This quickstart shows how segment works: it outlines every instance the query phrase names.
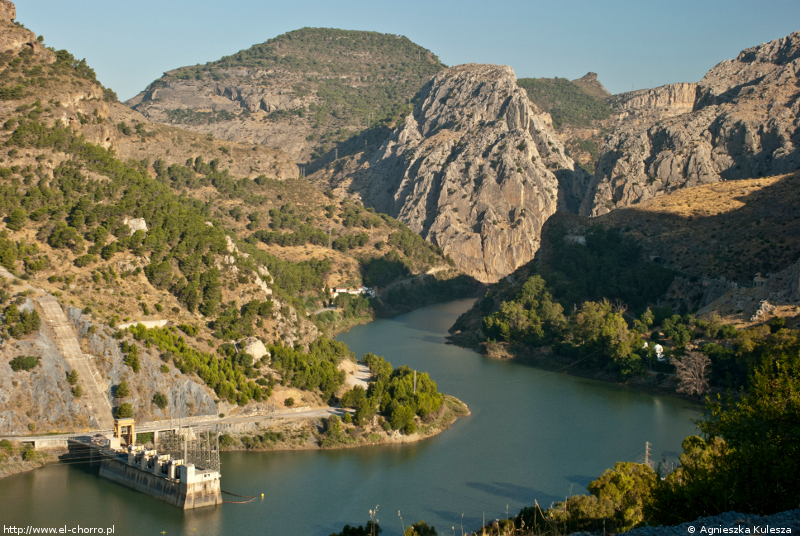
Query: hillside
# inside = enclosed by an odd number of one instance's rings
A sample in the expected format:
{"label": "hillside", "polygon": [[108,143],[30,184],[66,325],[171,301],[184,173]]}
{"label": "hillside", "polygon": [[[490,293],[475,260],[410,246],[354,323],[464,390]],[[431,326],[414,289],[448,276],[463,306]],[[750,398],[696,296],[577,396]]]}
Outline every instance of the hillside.
{"label": "hillside", "polygon": [[[334,368],[350,353],[320,337],[374,314],[363,295],[338,297],[335,307],[318,316],[312,313],[330,303],[329,286],[388,285],[434,268],[450,278],[449,264],[439,251],[397,221],[350,202],[332,199],[298,176],[298,168],[284,152],[256,145],[221,141],[206,135],[155,124],[117,101],[113,92],[99,85],[91,68],[65,51],[50,50],[31,32],[13,21],[13,6],[0,25],[0,39],[8,50],[0,56],[0,222],[1,308],[0,383],[3,387],[2,433],[79,429],[95,426],[110,416],[110,408],[128,404],[140,420],[235,411],[238,406],[281,404],[287,396],[312,405],[324,405],[344,379]],[[105,416],[88,411],[87,397],[92,397],[90,378],[96,378],[109,409]],[[84,360],[83,353],[97,357],[76,382],[68,382],[65,374]],[[284,361],[272,362],[264,347],[294,348]],[[58,313],[70,319],[55,332],[46,315]],[[312,371],[322,387],[293,372],[299,366]],[[147,321],[148,329],[126,333],[124,326]],[[117,392],[124,381],[129,387],[125,397]]]}
{"label": "hillside", "polygon": [[444,67],[431,52],[398,35],[320,28],[303,28],[274,38],[237,53],[203,65],[182,67],[168,72],[126,103],[153,121],[212,135],[220,139],[245,141],[283,150],[296,162],[313,160],[326,153],[335,144],[366,128],[395,120],[429,77]]}
{"label": "hillside", "polygon": [[560,78],[522,78],[517,80],[517,84],[525,90],[530,100],[538,107],[551,115],[553,120],[553,126],[557,129],[563,126],[586,127],[590,126],[593,121],[599,121],[608,118],[612,112],[611,108],[605,103],[605,98],[610,95],[598,81],[596,74],[590,73],[580,79],[572,81]]}

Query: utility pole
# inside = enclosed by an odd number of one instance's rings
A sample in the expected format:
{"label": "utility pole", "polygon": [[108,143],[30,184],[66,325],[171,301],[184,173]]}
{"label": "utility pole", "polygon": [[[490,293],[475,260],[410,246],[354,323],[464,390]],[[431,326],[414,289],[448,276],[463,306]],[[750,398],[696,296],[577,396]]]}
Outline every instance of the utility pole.
{"label": "utility pole", "polygon": [[338,148],[339,147],[335,148],[335,160],[338,160]]}
{"label": "utility pole", "polygon": [[650,454],[651,444],[648,442],[646,442],[645,457],[645,464],[649,466],[650,464]]}
{"label": "utility pole", "polygon": [[331,229],[329,226],[328,233],[328,249],[332,249],[331,238]]}
{"label": "utility pole", "polygon": [[416,395],[416,382],[417,372],[415,369],[414,372],[413,387],[414,395]]}

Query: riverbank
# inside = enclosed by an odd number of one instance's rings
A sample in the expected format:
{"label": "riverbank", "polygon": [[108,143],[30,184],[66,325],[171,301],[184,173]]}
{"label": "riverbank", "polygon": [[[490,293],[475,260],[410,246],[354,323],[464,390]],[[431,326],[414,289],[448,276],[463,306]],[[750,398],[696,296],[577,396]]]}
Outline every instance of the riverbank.
{"label": "riverbank", "polygon": [[341,421],[339,430],[333,433],[327,423],[327,419],[315,418],[281,422],[281,419],[266,419],[238,432],[232,428],[220,437],[220,448],[224,451],[272,451],[336,449],[343,449],[374,445],[388,444],[412,443],[435,436],[451,427],[456,420],[471,414],[466,404],[451,395],[444,395],[444,402],[438,412],[423,419],[416,417],[417,431],[411,434],[404,434],[397,430],[385,430],[385,419],[376,415],[364,427]]}
{"label": "riverbank", "polygon": [[674,375],[654,372],[648,373],[644,376],[637,376],[622,380],[618,375],[599,370],[580,368],[579,363],[554,353],[551,347],[535,347],[498,342],[486,343],[480,343],[477,348],[469,348],[461,345],[449,338],[448,342],[468,349],[472,349],[490,359],[501,361],[512,361],[538,368],[555,373],[560,373],[583,378],[591,379],[628,387],[654,394],[671,396],[699,404],[703,403],[704,397],[692,396],[676,392],[678,384]]}
{"label": "riverbank", "polygon": [[22,473],[48,465],[60,462],[59,455],[68,453],[66,449],[62,451],[36,451],[30,445],[26,446],[19,442],[8,442],[4,440],[0,448],[0,479],[16,474]]}

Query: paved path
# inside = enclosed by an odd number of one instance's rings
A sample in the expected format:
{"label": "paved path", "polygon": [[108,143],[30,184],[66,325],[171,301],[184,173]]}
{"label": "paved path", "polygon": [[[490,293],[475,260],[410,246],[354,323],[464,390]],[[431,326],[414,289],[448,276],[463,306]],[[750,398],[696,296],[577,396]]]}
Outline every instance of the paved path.
{"label": "paved path", "polygon": [[79,382],[83,388],[83,399],[86,403],[99,428],[104,429],[113,429],[112,409],[107,397],[108,386],[105,381],[82,351],[73,326],[64,313],[63,309],[54,296],[48,294],[34,297],[34,301],[38,304],[42,312],[42,317],[45,323],[54,335],[54,341],[70,367],[78,372]]}

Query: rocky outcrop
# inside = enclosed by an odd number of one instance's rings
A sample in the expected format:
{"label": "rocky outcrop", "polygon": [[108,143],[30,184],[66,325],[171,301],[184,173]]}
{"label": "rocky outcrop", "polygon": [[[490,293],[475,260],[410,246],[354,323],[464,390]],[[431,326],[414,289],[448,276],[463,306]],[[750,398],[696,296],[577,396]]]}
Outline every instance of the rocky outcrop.
{"label": "rocky outcrop", "polygon": [[[168,366],[169,372],[162,372],[161,367],[164,363],[161,353],[157,350],[140,348],[140,370],[136,373],[125,364],[119,341],[113,338],[113,331],[94,321],[90,315],[85,314],[79,309],[72,307],[66,309],[68,316],[89,353],[93,358],[96,367],[109,386],[108,398],[115,406],[124,401],[131,403],[134,409],[135,418],[139,421],[156,420],[168,418],[179,418],[197,415],[215,415],[217,408],[212,391],[206,386],[194,381],[172,366]],[[123,381],[127,381],[131,388],[131,395],[123,400],[113,398],[114,389]],[[168,404],[163,410],[157,407],[152,401],[155,393],[161,393],[166,396]]]}
{"label": "rocky outcrop", "polygon": [[623,93],[609,97],[607,102],[616,111],[620,113],[619,120],[625,120],[626,126],[637,122],[641,123],[647,121],[660,120],[692,111],[696,98],[698,84],[694,83],[676,83],[654,88]]}
{"label": "rocky outcrop", "polygon": [[[224,84],[215,82],[211,79],[199,80],[184,80],[172,78],[165,72],[165,78],[154,83],[139,95],[126,103],[141,112],[151,121],[176,125],[219,138],[259,144],[286,151],[297,161],[308,157],[306,147],[310,145],[305,138],[313,132],[306,121],[300,121],[294,113],[316,104],[318,99],[311,96],[298,97],[282,83],[261,86],[266,81],[284,80],[285,76],[260,69],[240,69],[220,69],[217,76],[229,81]],[[269,114],[275,112],[286,112],[286,121],[264,123],[262,114],[255,120],[236,116],[243,112]]]}
{"label": "rocky outcrop", "polygon": [[606,98],[611,96],[611,93],[599,82],[597,73],[590,72],[580,78],[572,81],[572,82],[577,85],[587,93],[598,98]]}
{"label": "rocky outcrop", "polygon": [[769,312],[776,306],[788,306],[795,307],[800,305],[800,259],[793,264],[780,272],[769,274],[765,277],[758,275],[754,278],[752,286],[742,287],[735,286],[718,298],[699,310],[698,314],[717,312],[724,314],[741,313],[743,319],[753,322],[766,320],[764,312]]}
{"label": "rocky outcrop", "polygon": [[238,348],[253,357],[255,361],[261,360],[265,355],[269,361],[270,354],[263,342],[255,337],[249,337],[238,341],[237,346]]}
{"label": "rocky outcrop", "polygon": [[[672,117],[622,123],[614,133],[606,138],[590,189],[580,211],[586,215],[600,215],[618,207],[630,205],[680,188],[724,180],[750,178],[787,173],[800,168],[800,100],[798,96],[798,76],[800,72],[800,31],[783,38],[745,50],[734,59],[717,64],[697,85],[691,110]],[[692,92],[691,84],[679,84],[631,94],[618,98],[619,106],[642,107],[664,104],[667,110],[685,107]]]}
{"label": "rocky outcrop", "polygon": [[56,61],[55,54],[44,46],[37,38],[36,34],[12,22],[15,11],[14,5],[9,2],[0,5],[0,52],[8,52],[16,54],[28,49],[44,63],[52,63]]}
{"label": "rocky outcrop", "polygon": [[483,282],[495,282],[531,259],[539,247],[541,226],[557,210],[577,209],[589,176],[575,166],[554,134],[550,117],[533,108],[524,91],[517,86],[513,70],[506,66],[468,64],[451,68],[434,76],[422,89],[416,108],[361,168],[331,181],[345,195],[359,194],[366,205],[395,216],[453,258],[457,268]]}
{"label": "rocky outcrop", "polygon": [[11,2],[7,0],[0,0],[0,20],[4,21],[13,22],[16,18],[16,10],[15,5]]}

